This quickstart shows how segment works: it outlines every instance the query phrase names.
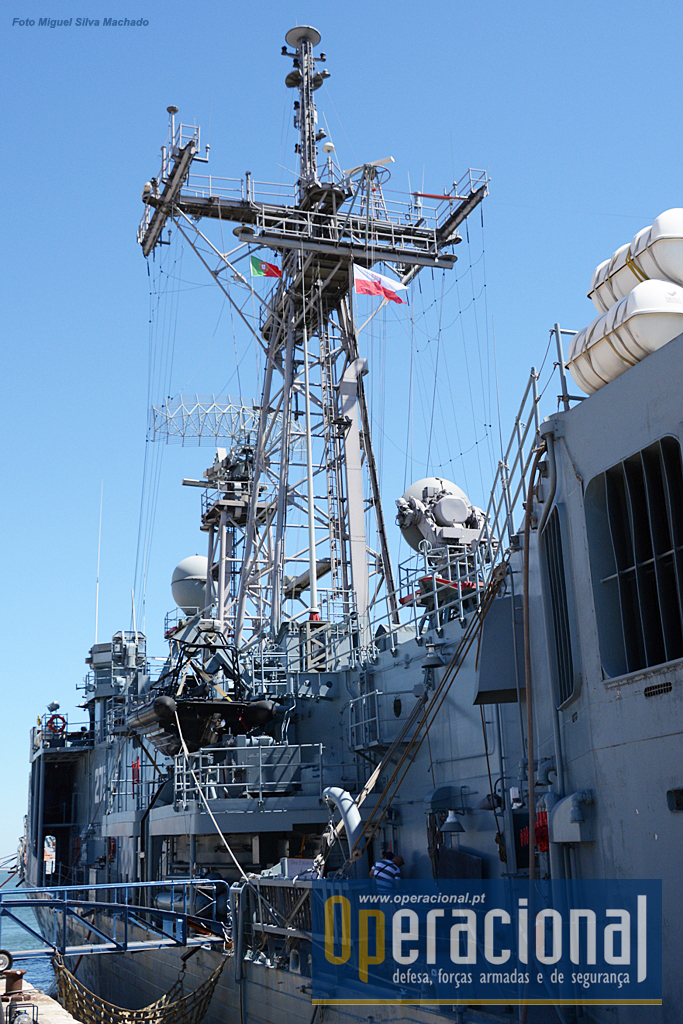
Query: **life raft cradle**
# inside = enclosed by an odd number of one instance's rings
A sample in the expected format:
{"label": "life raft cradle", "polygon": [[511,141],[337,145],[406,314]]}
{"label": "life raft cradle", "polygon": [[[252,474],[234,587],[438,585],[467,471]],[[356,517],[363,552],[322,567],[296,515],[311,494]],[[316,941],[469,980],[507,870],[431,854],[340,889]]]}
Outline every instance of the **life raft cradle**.
{"label": "life raft cradle", "polygon": [[141,1009],[133,1010],[120,1007],[99,997],[87,989],[68,969],[59,955],[53,960],[57,979],[58,1001],[71,1015],[84,1024],[200,1024],[208,1009],[217,983],[228,959],[224,957],[214,971],[192,992],[184,994],[184,964],[176,981],[167,993],[153,1003]]}

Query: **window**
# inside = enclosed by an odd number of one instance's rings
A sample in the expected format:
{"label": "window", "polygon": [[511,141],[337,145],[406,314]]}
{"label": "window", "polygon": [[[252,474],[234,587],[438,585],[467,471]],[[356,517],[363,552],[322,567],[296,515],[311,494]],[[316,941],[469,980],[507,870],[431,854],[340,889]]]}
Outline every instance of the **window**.
{"label": "window", "polygon": [[603,670],[607,676],[617,676],[683,657],[683,476],[679,441],[672,437],[665,437],[591,480],[586,490],[585,507],[593,588]]}

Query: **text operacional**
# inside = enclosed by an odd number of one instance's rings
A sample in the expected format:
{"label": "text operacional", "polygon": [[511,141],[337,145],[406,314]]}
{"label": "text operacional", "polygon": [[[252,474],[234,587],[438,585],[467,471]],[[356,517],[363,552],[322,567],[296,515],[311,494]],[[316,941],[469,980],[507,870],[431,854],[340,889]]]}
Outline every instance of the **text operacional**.
{"label": "text operacional", "polygon": [[393,890],[383,891],[370,880],[323,880],[312,882],[312,1001],[326,1006],[353,1003],[411,1003],[423,1005],[458,1003],[587,1003],[661,1004],[661,883],[656,880],[535,880],[406,880]]}
{"label": "text operacional", "polygon": [[[494,936],[498,926],[507,926],[516,949],[516,959],[523,964],[529,964],[529,928],[528,899],[519,899],[516,924],[504,908],[492,908],[483,917],[483,944],[477,937],[478,917],[472,909],[452,910],[448,918],[445,909],[428,910],[423,930],[417,913],[410,909],[395,910],[390,918],[391,956],[395,964],[408,965],[416,962],[422,951],[429,966],[437,963],[437,929],[444,929],[450,961],[455,964],[476,964],[480,948],[489,964],[506,964],[513,956],[513,949],[496,945]],[[342,894],[329,897],[325,903],[325,957],[330,964],[339,965],[350,961],[352,945],[352,902]],[[385,911],[361,909],[358,914],[358,975],[361,982],[368,982],[368,967],[384,962],[387,955],[385,941],[387,923]],[[536,961],[543,965],[556,964],[563,955],[562,943],[563,921],[561,913],[554,909],[544,909],[536,914],[531,933]],[[631,916],[627,910],[615,908],[607,911],[610,922],[604,926],[602,941],[604,961],[611,965],[631,965]],[[596,913],[589,908],[569,910],[570,961],[579,965],[583,956],[588,964],[595,963],[598,943]],[[644,981],[647,975],[645,925],[647,914],[647,897],[638,896],[636,957],[638,981]]]}

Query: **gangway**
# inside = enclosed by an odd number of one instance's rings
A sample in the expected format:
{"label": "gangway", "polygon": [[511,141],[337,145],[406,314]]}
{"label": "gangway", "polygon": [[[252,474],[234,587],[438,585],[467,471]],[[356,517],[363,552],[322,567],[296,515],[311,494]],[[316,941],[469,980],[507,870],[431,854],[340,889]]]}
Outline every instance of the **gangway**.
{"label": "gangway", "polygon": [[[196,879],[170,879],[151,883],[113,883],[101,885],[59,886],[15,889],[0,893],[0,948],[4,948],[2,926],[7,919],[41,942],[40,948],[11,951],[14,962],[54,953],[66,956],[149,950],[172,946],[188,947],[224,943],[228,935],[228,925],[219,919],[218,906],[224,897],[227,905],[228,884],[220,880]],[[35,927],[22,918],[21,911],[32,910],[40,923]]]}

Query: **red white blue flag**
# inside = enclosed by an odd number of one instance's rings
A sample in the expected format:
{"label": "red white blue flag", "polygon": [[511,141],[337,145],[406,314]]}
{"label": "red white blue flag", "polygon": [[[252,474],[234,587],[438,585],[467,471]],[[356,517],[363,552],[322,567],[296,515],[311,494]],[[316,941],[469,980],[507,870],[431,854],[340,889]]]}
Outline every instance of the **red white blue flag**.
{"label": "red white blue flag", "polygon": [[397,290],[407,290],[407,286],[396,280],[390,278],[368,269],[353,264],[354,287],[357,294],[372,295],[378,295],[388,300],[400,303],[405,302],[397,294]]}

